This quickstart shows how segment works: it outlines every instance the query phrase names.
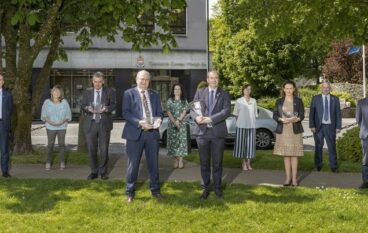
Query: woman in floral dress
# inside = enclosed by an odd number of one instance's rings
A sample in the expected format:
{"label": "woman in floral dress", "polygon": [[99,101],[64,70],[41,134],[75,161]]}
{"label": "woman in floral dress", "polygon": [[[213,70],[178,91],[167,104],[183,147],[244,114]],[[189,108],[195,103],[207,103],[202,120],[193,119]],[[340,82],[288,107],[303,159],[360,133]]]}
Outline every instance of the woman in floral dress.
{"label": "woman in floral dress", "polygon": [[167,133],[167,145],[168,155],[174,157],[174,168],[183,168],[184,166],[183,157],[188,156],[188,131],[187,122],[184,120],[187,114],[188,107],[188,103],[183,92],[183,88],[181,84],[173,85],[170,97],[167,102],[167,114],[169,118],[168,128]]}

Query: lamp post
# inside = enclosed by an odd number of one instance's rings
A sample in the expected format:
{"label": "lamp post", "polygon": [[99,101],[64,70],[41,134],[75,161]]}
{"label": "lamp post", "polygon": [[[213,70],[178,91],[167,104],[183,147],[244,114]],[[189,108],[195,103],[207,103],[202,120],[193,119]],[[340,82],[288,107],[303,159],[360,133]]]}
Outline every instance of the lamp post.
{"label": "lamp post", "polygon": [[206,48],[207,60],[207,73],[209,72],[210,68],[210,58],[209,45],[210,47],[209,42],[209,0],[206,0],[206,15],[207,31],[207,44]]}
{"label": "lamp post", "polygon": [[366,95],[366,81],[365,66],[365,46],[363,43],[362,50],[363,66],[363,96],[365,99]]}

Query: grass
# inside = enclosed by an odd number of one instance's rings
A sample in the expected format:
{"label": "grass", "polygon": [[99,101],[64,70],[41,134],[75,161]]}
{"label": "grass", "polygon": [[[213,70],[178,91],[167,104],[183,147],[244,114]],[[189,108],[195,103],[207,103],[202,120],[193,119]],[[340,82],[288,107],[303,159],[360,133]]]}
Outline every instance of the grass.
{"label": "grass", "polygon": [[133,204],[126,204],[124,193],[124,183],[115,181],[104,182],[100,181],[48,180],[27,179],[23,180],[17,179],[0,179],[0,232],[143,232],[273,232],[366,232],[366,225],[362,218],[368,211],[368,196],[368,192],[349,189],[330,189],[290,188],[259,186],[229,185],[224,189],[225,201],[217,200],[212,193],[208,201],[199,201],[200,189],[198,183],[164,183],[161,189],[167,198],[160,202],[152,199],[148,190],[148,184],[139,184],[136,199]]}
{"label": "grass", "polygon": [[[273,155],[272,150],[257,150],[256,158],[253,160],[252,165],[254,169],[283,170],[283,158],[279,156]],[[26,155],[12,155],[11,160],[12,164],[41,164],[45,163],[47,153],[46,148],[37,148],[32,154]],[[85,165],[89,163],[89,158],[87,152],[67,151],[65,153],[67,163],[77,165]],[[303,157],[299,158],[299,170],[304,171],[312,171],[314,168],[314,163],[313,152],[306,151]],[[232,150],[225,150],[223,165],[224,167],[233,168],[241,168],[241,159],[235,158],[232,155]],[[361,172],[361,165],[359,162],[339,161],[339,172]],[[192,149],[192,153],[184,159],[199,164],[198,150]],[[324,152],[324,163],[325,165],[321,171],[329,171],[328,155]],[[59,162],[58,150],[53,153],[54,157],[54,162]]]}
{"label": "grass", "polygon": [[[257,150],[255,159],[252,162],[252,167],[255,169],[284,170],[283,157],[274,155],[272,150]],[[299,158],[299,170],[304,171],[311,171],[315,169],[314,164],[314,152],[306,151],[304,154],[304,156]],[[241,168],[241,159],[232,157],[232,150],[225,150],[223,164],[224,167],[233,168]],[[346,161],[338,161],[339,171],[342,172],[361,172],[361,163]],[[197,150],[192,150],[192,152],[186,159],[186,160],[199,164],[199,156]],[[322,171],[329,171],[328,153],[324,153],[323,157],[324,159],[324,166]]]}
{"label": "grass", "polygon": [[[40,148],[35,149],[33,153],[31,154],[23,155],[17,154],[13,154],[11,157],[11,162],[14,164],[41,164],[45,163],[47,156],[47,149],[43,147],[38,147]],[[65,156],[66,162],[69,164],[82,165],[88,164],[88,158],[89,160],[88,154],[87,152],[69,151],[65,151]],[[59,153],[56,149],[53,153],[54,162],[59,162]]]}

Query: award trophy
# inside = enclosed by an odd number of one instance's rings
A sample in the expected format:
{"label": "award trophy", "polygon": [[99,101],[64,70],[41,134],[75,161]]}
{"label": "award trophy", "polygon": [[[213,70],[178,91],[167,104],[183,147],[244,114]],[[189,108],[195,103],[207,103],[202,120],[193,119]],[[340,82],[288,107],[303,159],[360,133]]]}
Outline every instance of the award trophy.
{"label": "award trophy", "polygon": [[192,109],[197,115],[202,116],[203,116],[201,106],[200,101],[193,101],[193,104]]}

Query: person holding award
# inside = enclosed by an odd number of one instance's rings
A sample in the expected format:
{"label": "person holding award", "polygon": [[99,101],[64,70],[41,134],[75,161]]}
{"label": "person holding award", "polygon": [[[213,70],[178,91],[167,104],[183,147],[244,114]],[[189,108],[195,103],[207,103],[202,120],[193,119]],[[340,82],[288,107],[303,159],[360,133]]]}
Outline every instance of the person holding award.
{"label": "person holding award", "polygon": [[142,70],[137,73],[136,78],[137,86],[129,89],[124,92],[122,103],[122,110],[123,116],[126,121],[123,131],[122,138],[126,139],[126,150],[128,157],[128,165],[126,179],[126,188],[127,202],[129,203],[133,202],[135,195],[135,188],[138,175],[140,161],[143,151],[145,155],[150,176],[150,188],[153,197],[159,200],[163,198],[160,191],[159,178],[158,158],[159,148],[159,128],[161,124],[163,115],[161,104],[160,96],[155,90],[148,89],[151,78],[149,71]]}
{"label": "person holding award", "polygon": [[282,97],[277,100],[273,114],[273,119],[277,122],[276,135],[276,140],[273,153],[284,157],[284,163],[286,179],[283,185],[286,186],[298,186],[297,174],[298,166],[298,157],[302,156],[304,155],[302,134],[304,131],[301,123],[304,118],[304,106],[302,101],[298,96],[297,98],[298,93],[295,82],[289,80],[284,82],[282,86]]}
{"label": "person holding award", "polygon": [[[92,80],[93,88],[88,88],[83,94],[81,108],[85,115],[83,126],[84,132],[86,139],[90,161],[91,172],[87,178],[88,180],[92,180],[98,178],[98,174],[100,174],[102,180],[108,179],[108,148],[110,140],[110,136],[113,126],[112,113],[115,109],[116,102],[114,89],[104,87],[104,77],[101,72],[97,72],[93,75]],[[97,159],[97,151],[99,147],[100,157],[101,158]]]}
{"label": "person holding award", "polygon": [[211,163],[212,165],[212,170],[214,189],[217,198],[223,199],[222,184],[222,164],[224,152],[224,143],[228,133],[226,123],[226,119],[230,114],[230,94],[219,87],[219,74],[215,71],[210,71],[207,75],[207,79],[208,87],[196,91],[193,102],[193,107],[191,110],[191,117],[196,121],[196,126],[193,132],[196,137],[199,153],[201,174],[202,180],[201,184],[203,191],[200,197],[201,201],[207,199],[210,193],[211,169]]}
{"label": "person holding award", "polygon": [[167,133],[167,145],[168,155],[174,158],[174,168],[184,168],[184,164],[183,157],[188,156],[188,131],[189,129],[188,124],[185,120],[189,104],[186,99],[184,94],[184,90],[181,84],[178,83],[173,85],[170,96],[168,100],[166,105],[167,109],[167,114],[169,118],[168,128]]}

